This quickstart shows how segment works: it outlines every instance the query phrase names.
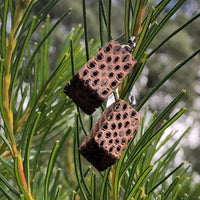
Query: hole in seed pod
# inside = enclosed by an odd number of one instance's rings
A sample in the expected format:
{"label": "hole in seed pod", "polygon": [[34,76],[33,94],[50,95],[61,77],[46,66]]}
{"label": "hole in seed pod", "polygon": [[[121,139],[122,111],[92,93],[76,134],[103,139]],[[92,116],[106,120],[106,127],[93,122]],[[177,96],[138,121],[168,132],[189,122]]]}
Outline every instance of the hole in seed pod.
{"label": "hole in seed pod", "polygon": [[117,137],[118,134],[116,133],[118,132],[114,132],[113,135],[115,137]]}
{"label": "hole in seed pod", "polygon": [[116,127],[116,126],[115,123],[111,124],[111,128],[113,131]]}
{"label": "hole in seed pod", "polygon": [[119,130],[122,126],[122,123],[120,123],[122,122],[118,123],[118,128]]}
{"label": "hole in seed pod", "polygon": [[116,116],[116,120],[120,120],[121,116],[121,114],[119,112]]}
{"label": "hole in seed pod", "polygon": [[108,71],[111,71],[112,69],[112,65],[108,65],[108,68],[107,66]]}
{"label": "hole in seed pod", "polygon": [[109,53],[111,51],[112,45],[110,44],[108,45],[104,48],[104,51],[105,53]]}
{"label": "hole in seed pod", "polygon": [[97,76],[99,72],[97,71],[93,71],[92,74],[93,77],[96,77]]}
{"label": "hole in seed pod", "polygon": [[90,81],[92,80],[88,79],[85,81],[85,86],[89,85]]}
{"label": "hole in seed pod", "polygon": [[104,64],[100,64],[99,67],[101,70],[105,69],[105,65]]}
{"label": "hole in seed pod", "polygon": [[103,135],[100,133],[96,136],[99,138]]}
{"label": "hole in seed pod", "polygon": [[121,52],[121,45],[117,45],[113,47],[113,53],[116,54],[120,54]]}
{"label": "hole in seed pod", "polygon": [[116,71],[120,69],[120,66],[118,65],[116,65],[114,69]]}
{"label": "hole in seed pod", "polygon": [[102,78],[101,85],[103,87],[107,86],[108,82],[108,80],[104,78],[103,80]]}
{"label": "hole in seed pod", "polygon": [[98,53],[96,57],[97,61],[102,61],[103,59],[103,55],[104,54],[100,53],[99,54]]}
{"label": "hole in seed pod", "polygon": [[103,77],[107,77],[107,72],[106,71],[102,71],[101,75],[102,79]]}
{"label": "hole in seed pod", "polygon": [[124,136],[124,131],[122,130],[119,131],[119,136],[122,137]]}
{"label": "hole in seed pod", "polygon": [[116,112],[120,111],[120,104],[117,104],[116,106],[115,104],[114,111],[118,111]]}
{"label": "hole in seed pod", "polygon": [[115,142],[117,145],[119,143],[119,139],[116,139]]}
{"label": "hole in seed pod", "polygon": [[117,151],[120,151],[121,147],[119,145],[117,148]]}
{"label": "hole in seed pod", "polygon": [[109,72],[109,78],[112,78],[114,75],[115,74],[111,72],[110,74]]}
{"label": "hole in seed pod", "polygon": [[123,104],[122,109],[125,110],[127,109],[127,104]]}
{"label": "hole in seed pod", "polygon": [[100,146],[103,146],[105,143],[105,141],[101,141],[100,144]]}
{"label": "hole in seed pod", "polygon": [[109,140],[109,143],[112,144],[113,140],[111,140],[113,139]]}
{"label": "hole in seed pod", "polygon": [[118,75],[117,73],[117,78],[118,80],[122,80],[123,78],[124,73],[123,75],[123,73],[119,73]]}
{"label": "hole in seed pod", "polygon": [[109,152],[112,152],[113,151],[113,147],[110,147]]}
{"label": "hole in seed pod", "polygon": [[109,132],[106,133],[106,138],[109,138],[111,135],[111,133]]}
{"label": "hole in seed pod", "polygon": [[123,115],[123,119],[126,119],[128,117],[128,113],[124,113]]}
{"label": "hole in seed pod", "polygon": [[104,96],[108,94],[108,90],[104,89],[106,90],[103,90],[102,95]]}
{"label": "hole in seed pod", "polygon": [[116,89],[115,88],[117,85],[117,81],[112,81],[110,85],[112,89]]}
{"label": "hole in seed pod", "polygon": [[107,119],[109,121],[113,119],[113,114],[110,114]]}
{"label": "hole in seed pod", "polygon": [[131,117],[134,117],[136,114],[136,112],[134,111],[131,112]]}
{"label": "hole in seed pod", "polygon": [[109,52],[110,51],[110,47],[108,45],[106,48],[106,52]]}
{"label": "hole in seed pod", "polygon": [[122,62],[128,62],[130,59],[130,55],[126,55],[122,57]]}
{"label": "hole in seed pod", "polygon": [[88,74],[88,70],[86,70],[83,72],[83,76],[86,76]]}
{"label": "hole in seed pod", "polygon": [[137,124],[138,121],[133,118],[131,121],[132,126],[138,125]]}
{"label": "hole in seed pod", "polygon": [[107,64],[108,63],[111,62],[112,59],[111,56],[108,56],[106,59]]}
{"label": "hole in seed pod", "polygon": [[130,69],[131,65],[129,64],[125,64],[123,67],[124,70],[126,71]]}
{"label": "hole in seed pod", "polygon": [[113,62],[116,63],[119,61],[119,57],[117,57],[119,56],[115,57]]}
{"label": "hole in seed pod", "polygon": [[127,135],[130,135],[131,133],[131,129],[128,129],[126,132]]}
{"label": "hole in seed pod", "polygon": [[104,124],[103,124],[102,128],[103,130],[107,130],[108,128],[108,124],[106,123]]}
{"label": "hole in seed pod", "polygon": [[88,68],[94,68],[96,65],[97,64],[93,61],[92,61],[88,64]]}
{"label": "hole in seed pod", "polygon": [[95,79],[93,83],[95,84],[93,85],[98,85],[99,81],[99,79]]}
{"label": "hole in seed pod", "polygon": [[126,128],[130,126],[130,122],[128,121],[126,121],[124,125],[125,129]]}
{"label": "hole in seed pod", "polygon": [[126,138],[122,138],[122,141],[121,139],[122,144],[125,144],[126,142]]}

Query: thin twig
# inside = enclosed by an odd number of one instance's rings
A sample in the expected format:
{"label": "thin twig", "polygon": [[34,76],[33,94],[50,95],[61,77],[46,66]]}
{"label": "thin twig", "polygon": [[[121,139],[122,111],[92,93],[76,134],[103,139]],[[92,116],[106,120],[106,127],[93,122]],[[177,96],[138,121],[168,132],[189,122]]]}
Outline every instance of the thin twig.
{"label": "thin twig", "polygon": [[4,105],[7,118],[10,130],[9,141],[12,148],[12,155],[14,159],[18,159],[18,165],[16,170],[19,172],[21,182],[22,182],[27,196],[28,196],[30,200],[34,199],[33,198],[29,190],[28,189],[27,182],[24,174],[22,160],[20,153],[18,152],[16,143],[14,135],[13,124],[13,115],[10,104],[9,91],[10,84],[11,78],[11,63],[13,52],[15,48],[16,44],[16,40],[15,38],[16,32],[22,18],[23,14],[24,5],[23,2],[19,1],[18,0],[15,12],[15,20],[9,36],[8,39],[8,43],[6,49],[6,68],[4,76],[4,83],[3,87],[4,99]]}

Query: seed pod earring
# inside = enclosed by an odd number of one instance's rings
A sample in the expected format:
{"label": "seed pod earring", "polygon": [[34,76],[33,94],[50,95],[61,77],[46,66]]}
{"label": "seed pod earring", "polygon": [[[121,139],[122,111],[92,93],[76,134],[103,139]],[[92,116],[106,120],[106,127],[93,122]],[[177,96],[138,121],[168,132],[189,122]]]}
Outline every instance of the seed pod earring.
{"label": "seed pod earring", "polygon": [[79,148],[80,153],[96,168],[100,171],[102,171],[114,164],[118,160],[131,139],[132,139],[137,129],[139,128],[141,121],[139,113],[131,106],[123,100],[120,99],[114,103],[107,108],[105,110],[91,130],[90,132],[82,143]]}
{"label": "seed pod earring", "polygon": [[131,52],[133,48],[135,43],[133,42],[135,38],[131,38],[129,41],[129,45],[121,45],[116,41],[111,41],[101,48],[96,55],[89,60],[75,75],[67,84],[64,89],[64,93],[70,97],[84,112],[88,114],[92,114],[109,96],[117,87],[132,70],[136,63],[136,60],[132,56]]}

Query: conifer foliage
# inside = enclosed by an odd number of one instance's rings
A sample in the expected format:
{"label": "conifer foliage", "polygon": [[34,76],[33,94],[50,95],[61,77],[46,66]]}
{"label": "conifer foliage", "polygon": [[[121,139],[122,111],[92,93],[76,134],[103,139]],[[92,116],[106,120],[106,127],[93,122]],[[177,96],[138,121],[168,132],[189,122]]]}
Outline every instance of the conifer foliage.
{"label": "conifer foliage", "polygon": [[[50,0],[41,8],[39,0],[19,0],[13,1],[5,0],[0,2],[0,198],[12,200],[21,199],[35,200],[88,199],[96,200],[141,199],[178,199],[181,193],[185,195],[181,197],[186,199],[186,194],[182,192],[182,188],[190,178],[190,165],[183,162],[176,165],[173,164],[179,149],[179,144],[182,138],[190,129],[186,130],[179,139],[175,140],[169,149],[164,148],[164,151],[160,151],[176,132],[169,132],[167,128],[179,118],[185,112],[185,108],[178,107],[176,113],[168,115],[186,93],[184,89],[159,113],[151,113],[145,104],[160,87],[199,53],[200,49],[193,52],[164,76],[146,95],[137,105],[135,109],[141,113],[141,125],[136,135],[130,142],[117,163],[103,172],[99,172],[82,158],[78,150],[81,142],[91,129],[108,105],[106,100],[93,115],[88,116],[63,93],[64,86],[83,65],[107,42],[118,39],[112,37],[112,0],[98,0],[99,19],[96,23],[95,29],[99,28],[99,42],[88,38],[87,32],[86,1],[82,0],[83,25],[77,25],[66,33],[64,42],[53,67],[51,65],[51,58],[50,54],[52,45],[51,36],[64,18],[68,18],[73,9],[67,9],[53,24],[49,14],[57,4],[59,0]],[[137,64],[132,71],[113,93],[115,100],[119,98],[128,101],[132,88],[137,81],[146,65],[148,58],[154,54],[170,37],[163,40],[157,48],[147,53],[149,46],[171,17],[177,12],[185,0],[178,0],[173,7],[167,7],[172,0],[161,0],[156,6],[149,8],[149,0],[125,0],[124,32],[120,38],[127,42],[131,36],[137,36],[136,46],[132,54],[137,61]],[[176,30],[171,37],[198,18],[198,14]],[[165,120],[165,116],[171,117]]]}

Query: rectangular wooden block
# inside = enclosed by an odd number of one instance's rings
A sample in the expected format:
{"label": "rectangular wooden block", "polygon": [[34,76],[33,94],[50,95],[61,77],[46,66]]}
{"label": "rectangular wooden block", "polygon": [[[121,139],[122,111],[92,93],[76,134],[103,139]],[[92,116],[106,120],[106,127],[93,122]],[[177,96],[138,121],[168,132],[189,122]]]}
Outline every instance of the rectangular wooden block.
{"label": "rectangular wooden block", "polygon": [[100,49],[99,52],[86,63],[67,84],[64,89],[64,93],[70,97],[84,112],[88,114],[92,114],[109,96],[118,86],[131,71],[135,65],[136,61],[128,51],[124,48],[116,41],[111,41]]}
{"label": "rectangular wooden block", "polygon": [[93,165],[100,171],[102,171],[114,164],[118,160],[131,139],[140,125],[140,116],[138,112],[131,106],[122,100],[118,100],[106,109],[92,129],[88,135],[82,143],[79,148],[80,153]]}

